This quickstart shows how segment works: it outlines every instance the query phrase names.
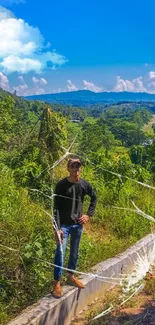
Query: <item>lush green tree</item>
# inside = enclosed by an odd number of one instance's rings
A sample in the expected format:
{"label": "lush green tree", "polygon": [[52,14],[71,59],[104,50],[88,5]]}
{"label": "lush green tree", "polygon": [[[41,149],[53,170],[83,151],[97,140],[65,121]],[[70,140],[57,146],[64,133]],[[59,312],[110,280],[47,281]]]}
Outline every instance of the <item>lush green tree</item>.
{"label": "lush green tree", "polygon": [[0,113],[1,117],[0,122],[0,142],[2,147],[6,146],[6,148],[9,144],[9,142],[10,138],[13,136],[14,128],[15,124],[16,126],[16,119],[13,113],[14,104],[15,104],[14,100],[9,96],[4,99],[5,100],[0,101]]}
{"label": "lush green tree", "polygon": [[130,148],[129,152],[132,163],[141,165],[142,166],[146,168],[149,168],[150,164],[149,155],[147,146],[143,145],[134,145]]}
{"label": "lush green tree", "polygon": [[111,148],[117,143],[112,133],[108,128],[108,127],[98,121],[94,123],[91,123],[87,122],[83,124],[82,130],[81,143],[81,147],[80,145],[81,152],[85,152],[86,154],[90,152],[96,152],[99,148],[103,147],[104,148],[106,152],[106,156],[108,156],[108,153]]}
{"label": "lush green tree", "polygon": [[121,141],[123,146],[127,146],[128,147],[134,144],[138,144],[136,145],[143,143],[145,140],[145,135],[143,131],[135,124],[130,122],[125,121],[119,122],[121,121],[115,123],[115,120],[114,122],[110,129],[114,135],[116,139],[120,140]]}
{"label": "lush green tree", "polygon": [[100,131],[102,135],[102,146],[105,148],[106,152],[106,157],[108,157],[108,154],[109,150],[113,148],[114,146],[119,145],[119,142],[115,139],[114,135],[105,124],[103,119],[99,119],[97,122],[97,129],[99,126],[100,130]]}
{"label": "lush green tree", "polygon": [[67,134],[66,129],[66,121],[64,117],[55,112],[51,112],[47,106],[43,111],[41,119],[40,129],[38,133],[36,129],[36,131],[31,133],[28,137],[25,145],[16,157],[16,158],[12,160],[11,165],[15,171],[15,176],[18,182],[22,184],[31,188],[38,188],[45,187],[51,184],[51,179],[52,175],[50,169],[53,163],[64,154],[63,144],[65,146]]}
{"label": "lush green tree", "polygon": [[46,108],[45,108],[42,115],[40,128],[39,135],[39,140],[41,148],[41,152],[44,154],[48,155],[50,164],[52,162],[53,162],[58,159],[63,151],[62,147],[63,145],[66,141],[67,135],[65,125],[66,127],[66,119],[62,116],[55,112],[51,111],[49,107],[48,107]]}

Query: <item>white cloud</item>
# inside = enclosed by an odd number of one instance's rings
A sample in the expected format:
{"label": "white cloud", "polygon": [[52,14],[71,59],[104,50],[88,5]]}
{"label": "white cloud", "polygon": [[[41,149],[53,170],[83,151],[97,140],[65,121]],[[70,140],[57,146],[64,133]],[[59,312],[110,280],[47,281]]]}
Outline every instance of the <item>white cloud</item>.
{"label": "white cloud", "polygon": [[23,57],[26,56],[31,56],[36,52],[34,51],[38,50],[43,47],[43,38],[38,28],[35,28],[30,26],[21,19],[12,18],[8,18],[6,19],[2,19],[0,22],[0,35],[1,45],[0,58],[4,58],[10,55],[15,56]]}
{"label": "white cloud", "polygon": [[148,89],[150,90],[147,90],[151,93],[155,93],[155,71],[150,71],[148,74]]}
{"label": "white cloud", "polygon": [[39,83],[39,79],[33,76],[32,79],[33,82],[35,83]]}
{"label": "white cloud", "polygon": [[136,93],[137,92],[147,92],[146,88],[145,88],[143,83],[143,79],[141,76],[137,78],[132,80],[132,81],[134,85]]}
{"label": "white cloud", "polygon": [[42,78],[40,78],[40,84],[45,85],[48,83],[46,79]]}
{"label": "white cloud", "polygon": [[23,76],[18,76],[18,79],[22,82],[20,83],[25,83]]}
{"label": "white cloud", "polygon": [[155,81],[151,81],[153,82],[149,83],[148,87],[149,89],[149,91],[147,92],[154,93],[155,93]]}
{"label": "white cloud", "polygon": [[18,96],[26,96],[35,94],[37,95],[46,93],[44,92],[46,91],[42,88],[41,88],[39,84],[40,84],[42,80],[40,79],[44,79],[45,80],[44,78],[36,79],[38,78],[34,77],[32,79],[35,85],[34,87],[29,88],[24,79],[23,76],[18,76],[19,82],[20,82],[18,86],[14,87],[13,90],[14,91],[16,90]]}
{"label": "white cloud", "polygon": [[78,89],[72,82],[71,80],[67,80],[67,84],[68,82],[67,86],[67,90],[70,91],[77,91]]}
{"label": "white cloud", "polygon": [[143,84],[143,80],[141,76],[132,80],[133,81],[127,80],[123,80],[125,79],[120,78],[120,76],[117,76],[116,84],[114,88],[114,91],[119,92],[127,91],[128,92],[146,92],[146,89]]}
{"label": "white cloud", "polygon": [[10,86],[9,85],[9,81],[7,77],[1,72],[0,73],[0,87],[5,90],[8,91],[9,91]]}
{"label": "white cloud", "polygon": [[37,78],[34,76],[33,75],[32,80],[35,84],[40,83],[42,85],[46,85],[48,83],[46,79],[42,78]]}
{"label": "white cloud", "polygon": [[150,81],[155,80],[155,71],[151,71],[148,73],[149,79],[150,80],[152,80]]}
{"label": "white cloud", "polygon": [[34,71],[40,73],[43,68],[43,67],[42,63],[38,60],[27,58],[18,58],[20,57],[10,55],[2,60],[0,63],[0,67],[8,74],[16,71],[22,73],[27,73],[31,71]]}
{"label": "white cloud", "polygon": [[13,88],[14,92],[16,90],[17,95],[20,96],[26,96],[28,92],[28,85],[26,84],[24,79],[23,76],[18,76],[18,78],[20,82],[20,84],[18,86]]}
{"label": "white cloud", "polygon": [[[40,32],[38,28],[31,26],[22,19],[18,19],[14,16],[12,12],[0,6],[0,66],[1,70],[8,74],[16,71],[17,72],[26,73],[30,71],[34,71],[39,73],[48,67],[55,69],[58,66],[60,66],[68,61],[64,56],[56,52],[55,50],[46,52],[47,46],[44,46],[44,39]],[[48,42],[48,47],[50,46]]]}
{"label": "white cloud", "polygon": [[134,91],[134,87],[132,83],[133,82],[131,82],[128,80],[124,80],[121,78],[119,77],[121,76],[117,76],[116,84],[114,88],[114,91],[118,92],[127,91]]}
{"label": "white cloud", "polygon": [[95,92],[103,92],[104,90],[104,88],[103,87],[99,87],[92,83],[85,80],[83,80],[84,88],[85,90],[89,90]]}
{"label": "white cloud", "polygon": [[11,18],[15,18],[15,15],[9,10],[1,6],[0,7],[0,21],[6,19]]}

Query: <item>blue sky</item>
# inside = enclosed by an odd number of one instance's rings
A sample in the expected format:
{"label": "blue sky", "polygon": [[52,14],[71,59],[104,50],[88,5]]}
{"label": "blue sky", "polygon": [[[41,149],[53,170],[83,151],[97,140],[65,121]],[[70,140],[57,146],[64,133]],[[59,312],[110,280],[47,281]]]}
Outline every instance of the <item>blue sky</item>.
{"label": "blue sky", "polygon": [[19,95],[26,95],[83,89],[87,89],[98,92],[101,91],[144,91],[155,93],[155,43],[154,39],[155,31],[154,19],[155,3],[153,0],[133,0],[128,1],[122,0],[80,0],[76,1],[66,0],[59,0],[55,1],[47,0],[42,1],[36,0],[0,0],[0,37],[1,41],[0,58],[0,86],[5,89],[12,91],[16,89]]}

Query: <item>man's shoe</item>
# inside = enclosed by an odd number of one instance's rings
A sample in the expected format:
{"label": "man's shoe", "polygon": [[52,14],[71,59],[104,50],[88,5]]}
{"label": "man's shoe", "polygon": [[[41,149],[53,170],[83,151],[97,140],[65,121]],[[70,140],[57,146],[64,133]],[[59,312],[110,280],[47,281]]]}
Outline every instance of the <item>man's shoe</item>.
{"label": "man's shoe", "polygon": [[75,277],[74,276],[70,277],[70,275],[67,280],[67,284],[71,285],[72,286],[79,287],[77,288],[84,289],[85,287],[86,286]]}
{"label": "man's shoe", "polygon": [[52,294],[54,298],[60,298],[62,295],[62,289],[60,283],[60,281],[56,281],[54,287]]}

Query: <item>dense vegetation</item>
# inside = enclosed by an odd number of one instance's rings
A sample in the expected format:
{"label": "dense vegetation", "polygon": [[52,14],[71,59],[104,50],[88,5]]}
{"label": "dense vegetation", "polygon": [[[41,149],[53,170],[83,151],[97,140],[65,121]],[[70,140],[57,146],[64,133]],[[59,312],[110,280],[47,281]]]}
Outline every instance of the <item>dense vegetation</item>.
{"label": "dense vegetation", "polygon": [[[51,166],[66,153],[64,148],[68,148],[76,136],[76,140],[71,150],[75,154],[79,154],[83,162],[83,169],[82,176],[91,182],[97,194],[98,203],[95,215],[83,234],[78,268],[82,271],[87,270],[93,265],[100,261],[113,256],[120,252],[153,229],[153,225],[147,220],[130,211],[120,210],[113,207],[116,206],[132,208],[131,199],[144,211],[150,215],[154,215],[155,209],[154,192],[130,180],[129,178],[142,182],[155,184],[155,141],[154,132],[145,133],[143,126],[152,119],[152,114],[146,107],[134,104],[132,108],[125,104],[115,105],[108,107],[95,107],[89,110],[55,105],[50,107],[45,103],[27,101],[0,90],[0,141],[1,145],[0,156],[0,196],[1,200],[0,229],[0,324],[4,324],[25,307],[35,301],[40,297],[50,291],[52,283],[52,266],[47,265],[46,261],[52,262],[55,251],[55,238],[51,218],[47,213],[51,213],[52,200],[51,195],[57,181],[61,178],[66,176],[66,159],[54,168]],[[123,177],[119,177],[114,174],[110,174],[106,170],[123,175]],[[86,200],[85,207],[88,203]]]}

